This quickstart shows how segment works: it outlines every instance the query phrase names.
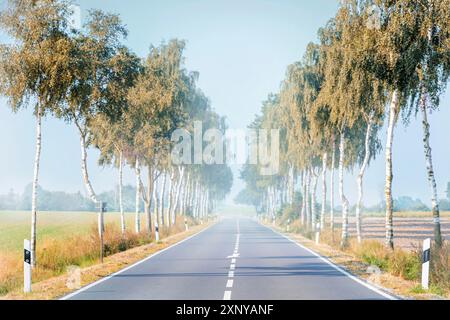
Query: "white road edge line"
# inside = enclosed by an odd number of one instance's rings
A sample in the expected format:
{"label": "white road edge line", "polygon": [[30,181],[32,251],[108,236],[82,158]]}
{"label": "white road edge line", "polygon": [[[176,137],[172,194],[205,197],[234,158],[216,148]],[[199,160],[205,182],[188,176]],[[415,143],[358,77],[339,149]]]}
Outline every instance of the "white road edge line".
{"label": "white road edge line", "polygon": [[231,291],[225,291],[224,294],[224,296],[223,300],[231,300]]}
{"label": "white road edge line", "polygon": [[371,290],[384,297],[390,300],[400,300],[396,297],[384,292],[378,288],[373,285],[366,282],[356,277],[335,264],[328,259],[322,256],[314,251],[291,239],[287,236],[277,231],[258,222],[262,226],[283,237],[292,242],[303,249],[304,249],[317,257],[331,266],[338,271],[342,273],[351,279]]}
{"label": "white road edge line", "polygon": [[110,279],[115,276],[132,268],[140,264],[145,262],[158,255],[195,237],[201,234],[217,224],[217,222],[213,223],[213,224],[197,233],[186,238],[170,246],[152,254],[149,256],[131,265],[112,274],[96,281],[83,287],[72,293],[65,295],[57,300],[66,300],[89,289],[90,288]]}

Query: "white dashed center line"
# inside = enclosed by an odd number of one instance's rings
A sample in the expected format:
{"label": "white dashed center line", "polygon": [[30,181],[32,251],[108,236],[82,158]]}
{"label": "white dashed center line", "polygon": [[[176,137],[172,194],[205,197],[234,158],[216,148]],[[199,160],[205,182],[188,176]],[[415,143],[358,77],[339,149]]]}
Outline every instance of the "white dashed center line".
{"label": "white dashed center line", "polygon": [[225,291],[224,295],[224,299],[222,300],[231,300],[231,291]]}
{"label": "white dashed center line", "polygon": [[[236,267],[237,258],[239,257],[239,251],[240,233],[239,218],[237,221],[237,230],[236,241],[233,255],[227,257],[227,258],[231,258],[230,270],[228,274],[228,279],[226,285],[226,289],[231,289],[233,286],[234,280],[231,278],[234,278],[234,271]],[[224,292],[224,296],[223,300],[231,300],[231,296],[232,292],[231,290],[227,290]]]}

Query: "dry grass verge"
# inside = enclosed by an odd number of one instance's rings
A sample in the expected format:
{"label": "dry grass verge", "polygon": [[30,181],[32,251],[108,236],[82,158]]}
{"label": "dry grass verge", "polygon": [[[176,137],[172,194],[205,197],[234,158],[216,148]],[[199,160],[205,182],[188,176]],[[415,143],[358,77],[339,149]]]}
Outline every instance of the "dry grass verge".
{"label": "dry grass verge", "polygon": [[94,282],[144,258],[199,232],[214,222],[210,222],[190,227],[189,231],[184,231],[184,222],[179,222],[176,226],[172,227],[169,235],[169,230],[162,231],[162,235],[167,236],[158,242],[153,242],[143,239],[143,235],[128,234],[126,242],[112,225],[106,233],[105,249],[109,250],[103,264],[99,264],[98,257],[98,240],[95,235],[96,231],[89,237],[76,237],[64,240],[47,243],[47,246],[42,246],[42,250],[38,255],[38,265],[33,274],[33,291],[30,295],[22,293],[22,260],[17,261],[17,257],[9,257],[5,265],[1,256],[3,266],[5,270],[0,270],[0,284],[10,287],[9,292],[0,299],[13,300],[44,300],[55,299],[71,292],[67,285],[68,278],[67,269],[74,265],[81,268],[81,287]]}

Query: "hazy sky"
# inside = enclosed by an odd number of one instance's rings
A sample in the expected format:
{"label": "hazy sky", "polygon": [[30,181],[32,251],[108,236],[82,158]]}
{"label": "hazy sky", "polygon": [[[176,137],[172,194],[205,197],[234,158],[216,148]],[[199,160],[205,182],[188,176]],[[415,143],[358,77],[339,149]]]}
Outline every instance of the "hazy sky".
{"label": "hazy sky", "polygon": [[[127,43],[139,56],[145,56],[150,45],[176,37],[187,41],[186,59],[187,69],[200,71],[199,85],[210,99],[217,112],[227,116],[230,128],[245,128],[260,109],[261,103],[270,92],[277,92],[288,64],[300,59],[308,42],[316,40],[316,32],[336,11],[339,1],[325,0],[316,1],[284,0],[179,0],[159,1],[137,0],[130,1],[116,0],[79,0],[84,15],[89,8],[97,8],[120,14],[129,31]],[[11,188],[21,192],[24,186],[32,180],[34,151],[35,123],[30,109],[12,115],[2,98],[0,106],[0,149],[3,153],[0,159],[0,193],[5,193]],[[77,133],[73,127],[54,119],[46,119],[43,123],[43,144],[40,183],[47,190],[84,191],[80,170],[80,151]],[[410,195],[428,202],[429,190],[425,172],[420,121],[412,121],[409,127],[397,126],[394,148],[394,196]],[[432,133],[431,140],[438,183],[439,195],[443,197],[446,184],[450,179],[450,125],[450,95],[442,98],[441,110],[430,117]],[[366,204],[372,204],[381,200],[384,181],[384,170],[383,153],[371,164],[366,177]],[[92,182],[97,192],[112,189],[117,179],[117,172],[110,168],[101,168],[96,165],[97,152],[91,150],[89,162]],[[348,175],[346,187],[351,201],[355,200],[356,184],[353,176]],[[127,168],[124,183],[134,184],[133,173]],[[238,181],[233,190],[233,195],[243,186]],[[384,145],[384,129],[382,139]]]}

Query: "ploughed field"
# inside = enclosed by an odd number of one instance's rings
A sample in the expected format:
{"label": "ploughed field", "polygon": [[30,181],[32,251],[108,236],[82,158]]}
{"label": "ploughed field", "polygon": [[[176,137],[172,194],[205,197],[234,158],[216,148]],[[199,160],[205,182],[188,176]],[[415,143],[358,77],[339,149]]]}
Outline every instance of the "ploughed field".
{"label": "ploughed field", "polygon": [[[422,246],[423,239],[429,238],[433,239],[433,219],[429,217],[403,217],[394,217],[394,242],[396,246],[401,247],[407,250],[414,250]],[[375,239],[381,241],[385,240],[385,217],[365,217],[363,220],[363,237],[366,239]],[[450,242],[450,217],[444,213],[444,217],[441,218],[441,231],[444,239]],[[354,217],[350,217],[349,224],[349,231],[352,236],[356,235],[356,226]]]}

